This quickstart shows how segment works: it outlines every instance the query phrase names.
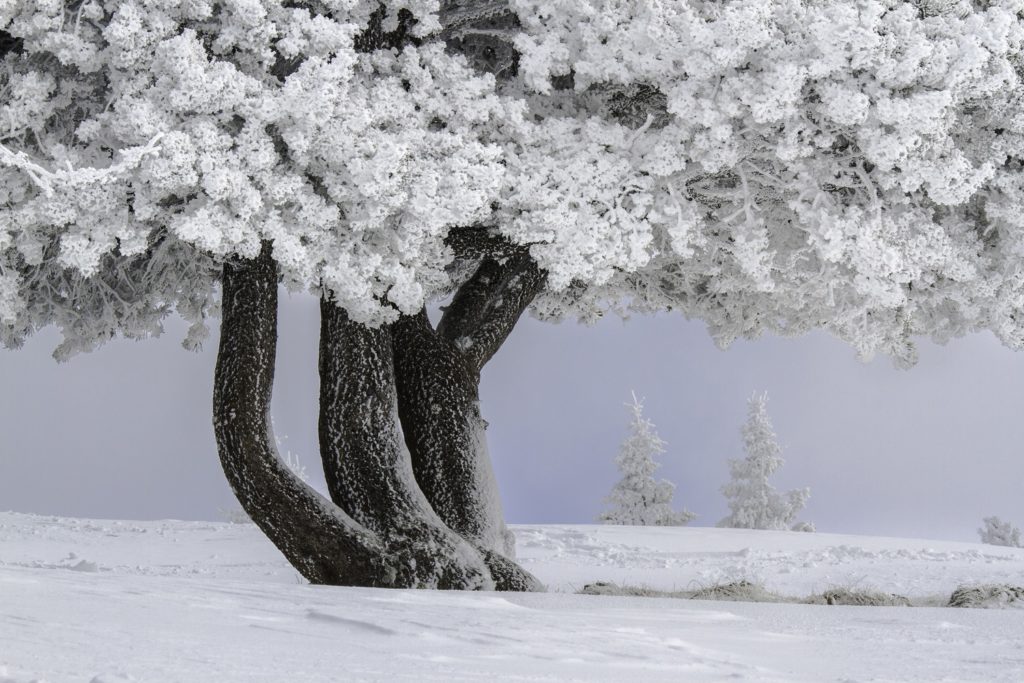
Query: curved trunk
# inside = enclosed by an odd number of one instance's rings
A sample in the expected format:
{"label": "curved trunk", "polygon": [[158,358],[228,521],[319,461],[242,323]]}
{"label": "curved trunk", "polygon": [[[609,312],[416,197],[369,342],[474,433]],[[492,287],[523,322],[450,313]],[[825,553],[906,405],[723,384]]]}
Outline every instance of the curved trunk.
{"label": "curved trunk", "polygon": [[485,257],[472,277],[458,290],[435,332],[424,310],[413,316],[404,316],[393,326],[395,368],[402,428],[418,483],[435,511],[446,524],[479,548],[501,590],[541,590],[541,583],[509,558],[515,557],[514,538],[505,526],[500,498],[487,449],[486,422],[480,414],[479,387],[481,369],[507,338],[524,310],[542,288],[546,277],[527,252],[519,251],[500,261]]}
{"label": "curved trunk", "polygon": [[257,260],[229,262],[223,268],[222,322],[214,383],[213,409],[216,443],[226,478],[244,510],[301,574],[313,583],[371,586],[405,584],[404,577],[375,535],[345,516],[290,472],[278,457],[268,421],[275,364],[277,325],[277,270],[266,242]]}
{"label": "curved trunk", "polygon": [[394,325],[394,352],[399,414],[405,440],[411,454],[416,481],[433,508],[447,526],[468,540],[481,552],[499,590],[536,591],[544,589],[540,582],[514,562],[515,541],[505,524],[498,490],[486,444],[485,424],[479,409],[479,375],[453,345],[435,334],[424,311],[414,316],[406,316]]}
{"label": "curved trunk", "polygon": [[518,251],[501,260],[483,257],[475,273],[460,287],[435,330],[424,309],[415,315],[402,317],[394,326],[394,350],[401,422],[418,483],[434,509],[446,524],[478,546],[514,558],[514,539],[505,526],[500,499],[486,444],[486,422],[480,413],[479,386],[481,369],[506,340],[523,312],[544,285],[545,275],[526,251]]}
{"label": "curved trunk", "polygon": [[514,558],[514,540],[506,527],[496,481],[487,450],[485,423],[480,413],[479,396],[479,376],[455,346],[435,333],[424,310],[416,315],[403,317],[395,326],[394,356],[399,400],[399,414],[406,443],[411,453],[416,480],[435,511],[448,526],[476,545]]}
{"label": "curved trunk", "polygon": [[[221,334],[214,386],[214,425],[219,454],[228,482],[245,511],[301,574],[312,582],[340,585],[520,590],[542,590],[540,583],[497,549],[479,542],[484,535],[477,530],[468,541],[444,525],[417,484],[410,457],[398,430],[398,398],[395,374],[396,356],[418,360],[403,367],[411,378],[416,367],[434,367],[420,382],[427,387],[418,400],[436,397],[436,370],[459,358],[448,354],[439,365],[430,362],[436,336],[416,354],[396,353],[389,328],[373,329],[350,322],[342,310],[327,301],[322,302],[320,435],[325,472],[335,505],[321,497],[288,469],[278,456],[268,420],[275,365],[277,325],[277,271],[269,243],[264,243],[257,259],[232,261],[224,265]],[[454,384],[453,404],[473,408],[450,428],[464,444],[481,443],[483,423],[476,409],[477,373],[467,372]],[[467,462],[454,458],[449,473],[481,466],[478,449],[458,448]],[[463,490],[479,492],[481,487],[457,483],[451,488]],[[472,439],[461,431],[467,423],[478,432]],[[493,479],[483,450],[487,476],[481,479],[493,486]],[[503,529],[498,506],[497,511],[497,528]],[[443,448],[431,446],[430,452],[445,452]],[[479,475],[462,481],[481,481]]]}
{"label": "curved trunk", "polygon": [[277,271],[269,243],[264,243],[258,259],[229,262],[224,266],[221,335],[215,374],[213,405],[215,434],[221,462],[229,483],[244,510],[299,572],[312,583],[364,586],[462,588],[486,588],[493,585],[481,558],[464,542],[433,545],[428,535],[415,538],[385,535],[356,521],[297,478],[278,457],[269,425],[269,414],[275,365],[277,326]]}
{"label": "curved trunk", "polygon": [[401,547],[416,560],[417,572],[425,583],[442,588],[466,589],[495,587],[482,557],[468,542],[443,524],[417,485],[409,455],[398,430],[397,403],[390,328],[385,326],[375,329],[350,321],[344,311],[329,300],[321,299],[320,379],[320,445],[326,480],[333,501],[358,522],[373,530],[391,547]]}

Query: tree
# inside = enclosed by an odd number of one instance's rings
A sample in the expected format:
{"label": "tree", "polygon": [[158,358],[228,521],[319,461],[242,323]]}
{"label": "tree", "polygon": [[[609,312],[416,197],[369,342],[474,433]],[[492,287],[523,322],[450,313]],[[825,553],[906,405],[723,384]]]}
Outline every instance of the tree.
{"label": "tree", "polygon": [[789,529],[804,531],[813,530],[813,526],[804,523],[794,524],[796,516],[805,505],[811,493],[808,488],[790,491],[785,494],[779,492],[767,481],[785,462],[780,456],[781,449],[766,410],[767,394],[754,395],[748,401],[748,419],[741,430],[746,454],[746,458],[728,461],[732,480],[721,488],[728,501],[730,514],[718,522],[719,527],[784,530]]}
{"label": "tree", "polygon": [[[1015,348],[1024,341],[1024,278],[1020,277],[1023,135],[1018,116],[1022,25],[1015,0],[972,5],[868,2],[862,6],[759,0],[675,4],[559,1],[297,0],[78,0],[0,5],[0,341],[12,348],[46,324],[62,328],[61,359],[117,335],[142,338],[159,333],[164,316],[176,312],[193,323],[185,345],[202,343],[207,318],[221,315],[214,403],[215,434],[225,474],[246,511],[310,581],[361,585],[532,588],[538,583],[513,562],[487,451],[478,390],[479,375],[527,308],[543,320],[672,309],[705,321],[721,344],[767,331],[791,335],[821,327],[852,343],[863,356],[878,350],[910,363],[915,334],[943,339],[986,328]],[[267,422],[276,335],[277,285],[322,297],[320,446],[331,501],[322,500],[279,462]],[[450,303],[436,325],[424,313],[428,302]]]}
{"label": "tree", "polygon": [[607,500],[612,505],[611,509],[601,514],[599,519],[605,523],[644,526],[683,526],[697,516],[688,510],[675,511],[671,506],[675,485],[667,480],[655,480],[653,474],[660,465],[654,461],[654,456],[665,452],[665,443],[657,434],[653,423],[642,415],[642,402],[633,394],[633,403],[626,404],[631,414],[630,434],[624,442],[615,461],[623,476],[616,484]]}
{"label": "tree", "polygon": [[997,516],[983,518],[984,528],[978,530],[980,537],[982,543],[1000,546],[1021,547],[1021,535],[1020,530],[1009,522],[1004,522]]}
{"label": "tree", "polygon": [[[423,35],[440,27],[429,8],[389,9],[374,2],[344,8],[272,2],[168,3],[82,3],[71,7],[5,7],[0,13],[5,36],[17,36],[4,60],[11,68],[10,133],[1,139],[6,191],[0,312],[5,343],[12,347],[41,325],[57,323],[66,333],[58,358],[91,348],[117,333],[140,337],[158,333],[162,318],[174,310],[194,322],[187,344],[202,341],[205,318],[221,310],[221,333],[214,396],[215,435],[225,473],[245,511],[312,582],[373,585],[535,589],[539,582],[515,565],[484,444],[477,392],[479,371],[506,336],[544,277],[522,248],[473,223],[485,216],[502,173],[495,146],[473,136],[506,106],[493,94],[493,77],[476,75],[462,58],[447,56],[439,40],[424,46]],[[276,338],[276,287],[279,281],[322,294],[320,448],[331,502],[323,501],[279,461],[267,420]],[[477,295],[443,323],[460,334],[462,349],[439,331],[418,329],[427,298],[448,294],[468,280]]]}

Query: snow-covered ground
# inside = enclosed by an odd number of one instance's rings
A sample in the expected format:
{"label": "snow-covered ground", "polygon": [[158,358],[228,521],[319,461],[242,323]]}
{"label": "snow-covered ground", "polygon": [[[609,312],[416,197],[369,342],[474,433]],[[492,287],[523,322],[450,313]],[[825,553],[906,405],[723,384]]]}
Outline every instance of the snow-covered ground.
{"label": "snow-covered ground", "polygon": [[1024,582],[1024,550],[964,543],[800,533],[708,529],[575,526],[515,526],[521,562],[549,585],[553,592],[532,595],[330,588],[305,585],[254,526],[211,523],[100,521],[0,513],[0,683],[33,681],[99,683],[131,681],[231,682],[396,681],[700,681],[725,679],[771,681],[1024,681],[1024,609],[975,610],[940,608],[855,607],[717,602],[579,595],[571,593],[591,581],[613,581],[665,590],[694,588],[743,578],[788,595],[802,596],[836,587],[882,590],[920,599],[946,597],[959,583]]}

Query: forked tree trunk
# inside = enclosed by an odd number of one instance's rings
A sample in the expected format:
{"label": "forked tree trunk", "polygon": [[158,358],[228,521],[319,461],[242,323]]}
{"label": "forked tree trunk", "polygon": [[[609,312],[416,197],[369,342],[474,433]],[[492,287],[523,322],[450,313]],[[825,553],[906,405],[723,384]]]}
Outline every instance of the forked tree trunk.
{"label": "forked tree trunk", "polygon": [[508,590],[538,590],[540,583],[511,560],[515,557],[514,539],[505,526],[500,499],[487,448],[486,423],[480,413],[479,386],[481,369],[505,341],[521,315],[543,286],[545,276],[526,252],[517,252],[500,261],[484,258],[474,275],[460,288],[435,331],[425,313],[405,317],[394,325],[394,353],[402,430],[412,458],[416,479],[431,505],[444,522],[482,551],[500,588]]}
{"label": "forked tree trunk", "polygon": [[458,589],[495,587],[482,557],[466,540],[451,530],[439,519],[416,483],[409,454],[399,432],[391,334],[389,325],[374,329],[351,321],[340,307],[325,299],[321,299],[320,380],[320,448],[329,492],[334,502],[357,521],[376,532],[390,546],[404,547],[416,560],[421,572],[439,587]]}
{"label": "forked tree trunk", "polygon": [[[447,532],[468,541],[485,562],[498,590],[543,590],[539,581],[514,562],[514,540],[505,527],[498,491],[486,447],[485,424],[479,410],[479,370],[500,346],[543,283],[543,275],[525,252],[501,262],[486,260],[460,291],[449,308],[447,329],[460,337],[452,341],[433,329],[424,311],[375,330],[350,321],[342,310],[327,300],[321,300],[320,394],[320,440],[324,469],[332,499],[350,515],[387,538],[430,538],[446,546],[453,543]],[[387,471],[387,484],[373,483]],[[466,548],[455,544],[451,549],[465,554]],[[407,449],[402,447],[398,424]],[[470,327],[473,342],[466,342]]]}
{"label": "forked tree trunk", "polygon": [[399,378],[399,413],[405,439],[411,453],[417,482],[443,522],[469,541],[483,556],[499,591],[542,591],[540,582],[514,562],[514,539],[505,526],[499,495],[486,445],[485,424],[480,415],[478,393],[479,375],[469,371],[461,354],[433,331],[424,313],[404,318],[394,326],[396,374]]}
{"label": "forked tree trunk", "polygon": [[[453,530],[438,516],[415,479],[409,452],[400,436],[392,343],[392,325],[374,329],[350,321],[342,310],[327,300],[321,300],[320,393],[320,448],[328,487],[335,503],[390,543],[424,550],[423,565],[437,567],[439,586],[455,588],[472,587],[481,571],[497,590],[520,591],[544,590],[541,583],[509,558]],[[457,466],[462,459],[472,468],[474,451],[451,451],[447,462]]]}
{"label": "forked tree trunk", "polygon": [[416,478],[435,511],[451,528],[479,545],[514,558],[514,541],[505,528],[499,496],[486,446],[485,423],[480,413],[479,386],[481,369],[505,341],[521,315],[543,286],[546,277],[527,252],[519,251],[500,261],[484,257],[474,274],[458,290],[434,331],[424,310],[395,324],[395,357],[401,420],[406,442],[411,452]]}
{"label": "forked tree trunk", "polygon": [[[351,518],[298,479],[278,457],[268,422],[275,365],[277,326],[277,271],[269,243],[264,243],[259,258],[229,262],[224,266],[221,335],[215,374],[213,403],[214,427],[220,460],[230,485],[245,511],[298,571],[312,583],[365,586],[487,588],[493,584],[483,572],[480,557],[451,557],[442,553],[455,552],[444,548],[436,558],[432,549],[407,538],[384,537]],[[451,566],[465,567],[465,571],[452,572]]]}

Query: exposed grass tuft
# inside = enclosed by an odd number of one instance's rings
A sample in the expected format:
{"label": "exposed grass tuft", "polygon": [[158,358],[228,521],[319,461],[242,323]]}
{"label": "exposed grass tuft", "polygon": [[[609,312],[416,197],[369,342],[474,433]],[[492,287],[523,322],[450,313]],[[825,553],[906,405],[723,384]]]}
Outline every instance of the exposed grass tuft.
{"label": "exposed grass tuft", "polygon": [[974,586],[959,586],[946,603],[941,596],[917,599],[913,602],[907,597],[897,594],[839,587],[805,598],[797,598],[775,594],[767,590],[763,585],[746,580],[732,582],[707,586],[695,590],[675,591],[666,591],[640,586],[624,586],[609,582],[597,582],[585,585],[580,593],[594,595],[710,600],[725,601],[851,606],[957,607],[966,608],[999,608],[1009,606],[1024,608],[1024,587],[1005,584],[989,584]]}
{"label": "exposed grass tuft", "polygon": [[641,597],[650,597],[688,598],[690,594],[680,591],[664,591],[638,586],[622,586],[609,582],[596,582],[591,584],[586,584],[580,592],[581,594]]}
{"label": "exposed grass tuft", "polygon": [[580,592],[584,594],[643,597],[757,602],[786,602],[785,598],[769,592],[761,585],[744,580],[734,582],[712,585],[695,590],[681,591],[665,591],[639,586],[623,586],[608,582],[599,582],[585,585]]}
{"label": "exposed grass tuft", "polygon": [[752,602],[786,602],[785,598],[768,591],[761,585],[745,580],[713,585],[690,593],[690,599]]}
{"label": "exposed grass tuft", "polygon": [[1024,607],[1024,587],[1005,584],[985,584],[974,586],[959,586],[952,594],[948,603],[948,607],[971,608],[999,608],[1018,603],[1014,606]]}
{"label": "exposed grass tuft", "polygon": [[803,602],[810,604],[856,606],[911,606],[910,600],[905,596],[866,590],[855,590],[844,588],[832,588],[821,594],[811,596]]}
{"label": "exposed grass tuft", "polygon": [[768,590],[762,585],[745,579],[726,583],[714,584],[692,590],[678,591],[666,591],[640,586],[620,585],[609,582],[597,582],[585,585],[580,592],[584,594],[620,596],[707,600],[772,603],[860,606],[913,606],[910,600],[904,596],[873,591],[844,588],[832,588],[823,593],[804,598],[779,595]]}

